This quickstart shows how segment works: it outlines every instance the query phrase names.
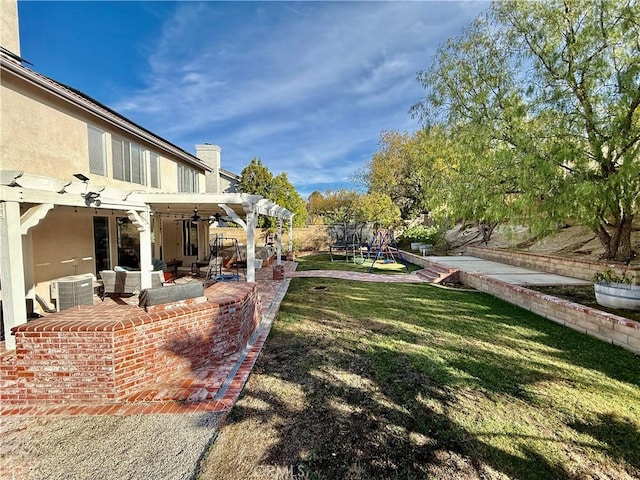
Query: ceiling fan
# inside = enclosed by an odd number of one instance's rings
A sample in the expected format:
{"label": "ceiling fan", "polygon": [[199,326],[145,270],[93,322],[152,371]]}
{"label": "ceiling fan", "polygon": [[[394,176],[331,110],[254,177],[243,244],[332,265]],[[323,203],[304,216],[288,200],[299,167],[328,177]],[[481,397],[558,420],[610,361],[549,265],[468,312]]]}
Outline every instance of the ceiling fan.
{"label": "ceiling fan", "polygon": [[190,218],[190,219],[192,222],[196,222],[202,219],[201,215],[198,213],[198,209],[199,208],[195,207],[192,215]]}
{"label": "ceiling fan", "polygon": [[185,217],[177,219],[174,221],[181,222],[196,222],[204,220],[208,221],[210,219],[202,217],[199,213],[197,207],[195,207],[191,216],[185,218]]}
{"label": "ceiling fan", "polygon": [[218,223],[222,220],[223,222],[228,220],[228,217],[224,217],[220,214],[216,213],[210,216],[204,217],[199,214],[197,206],[195,207],[191,216],[186,218],[177,219],[176,221],[186,222],[188,221],[194,223],[199,222]]}

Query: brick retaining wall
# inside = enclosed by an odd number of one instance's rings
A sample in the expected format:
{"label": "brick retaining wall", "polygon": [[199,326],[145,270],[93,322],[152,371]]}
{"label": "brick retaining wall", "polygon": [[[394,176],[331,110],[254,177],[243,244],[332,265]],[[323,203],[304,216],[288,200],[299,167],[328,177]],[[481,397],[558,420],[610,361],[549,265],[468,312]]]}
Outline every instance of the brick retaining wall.
{"label": "brick retaining wall", "polygon": [[624,266],[619,263],[607,263],[535,253],[503,248],[472,246],[467,246],[466,253],[476,257],[508,264],[571,277],[591,281],[595,273],[611,269],[621,274],[626,271],[636,275],[640,274],[640,268]]}
{"label": "brick retaining wall", "polygon": [[578,304],[519,286],[510,284],[479,274],[460,271],[461,281],[465,284],[533,312],[553,321],[613,344],[618,345],[640,355],[640,323],[629,319]]}
{"label": "brick retaining wall", "polygon": [[424,256],[403,250],[401,250],[402,256],[409,262],[422,267],[426,267],[431,264],[434,262],[429,261],[429,256]]}
{"label": "brick retaining wall", "polygon": [[169,309],[161,305],[146,312],[136,306],[122,305],[76,307],[15,327],[16,351],[5,354],[1,359],[0,369],[1,401],[5,403],[54,403],[119,400],[153,383],[197,368],[204,363],[220,360],[243,349],[259,322],[259,298],[255,284],[239,283],[221,283],[209,287],[205,292],[205,299],[186,301]]}

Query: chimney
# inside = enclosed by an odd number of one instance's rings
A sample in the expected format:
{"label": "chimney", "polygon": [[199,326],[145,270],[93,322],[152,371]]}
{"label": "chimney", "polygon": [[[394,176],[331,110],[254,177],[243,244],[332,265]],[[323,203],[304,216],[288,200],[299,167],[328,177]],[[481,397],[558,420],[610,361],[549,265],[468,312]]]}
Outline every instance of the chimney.
{"label": "chimney", "polygon": [[[2,56],[16,61],[15,57],[20,57],[20,39],[19,34],[18,11],[17,0],[0,0],[0,45],[2,48]],[[14,57],[5,54],[5,51],[8,51],[14,55]]]}
{"label": "chimney", "polygon": [[206,174],[206,193],[220,193],[220,178],[221,156],[221,149],[219,146],[207,143],[196,145],[196,156],[212,168],[212,171]]}

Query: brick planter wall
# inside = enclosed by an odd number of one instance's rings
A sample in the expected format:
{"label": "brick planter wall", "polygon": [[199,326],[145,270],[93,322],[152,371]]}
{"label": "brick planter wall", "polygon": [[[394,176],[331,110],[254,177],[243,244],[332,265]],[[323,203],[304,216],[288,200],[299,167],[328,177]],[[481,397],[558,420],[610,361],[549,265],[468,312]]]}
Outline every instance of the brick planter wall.
{"label": "brick planter wall", "polygon": [[640,355],[640,323],[615,315],[568,301],[519,286],[506,283],[483,275],[460,271],[461,281],[465,284],[533,312],[558,323],[608,342],[622,347]]}
{"label": "brick planter wall", "polygon": [[606,263],[577,259],[567,258],[503,248],[472,246],[467,246],[466,253],[479,258],[537,270],[576,278],[591,281],[595,273],[611,269],[621,274],[626,271],[637,276],[640,272],[639,267],[629,267],[616,263]]}
{"label": "brick planter wall", "polygon": [[[640,323],[629,319],[578,304],[519,286],[506,283],[481,274],[462,271],[459,272],[461,282],[561,324],[608,342],[622,347],[640,355]],[[591,280],[594,273],[610,268],[621,272],[626,270],[639,272],[637,267],[627,269],[617,264],[605,264],[576,259],[570,259],[505,249],[472,246],[467,248],[467,253],[476,257],[499,262],[587,280]],[[439,265],[428,257],[423,257],[407,252],[402,252],[408,260],[422,266]]]}
{"label": "brick planter wall", "polygon": [[244,348],[259,322],[259,298],[255,284],[239,283],[224,283],[211,286],[205,292],[206,299],[186,301],[171,308],[161,305],[150,308],[148,313],[137,307],[126,305],[76,307],[13,328],[16,338],[16,350],[2,357],[0,368],[1,399],[3,403],[53,403],[99,401],[112,401],[121,399],[155,382],[200,367],[203,363],[219,360]]}
{"label": "brick planter wall", "polygon": [[409,262],[422,267],[426,267],[435,263],[429,260],[430,256],[424,256],[403,250],[401,250],[402,256]]}

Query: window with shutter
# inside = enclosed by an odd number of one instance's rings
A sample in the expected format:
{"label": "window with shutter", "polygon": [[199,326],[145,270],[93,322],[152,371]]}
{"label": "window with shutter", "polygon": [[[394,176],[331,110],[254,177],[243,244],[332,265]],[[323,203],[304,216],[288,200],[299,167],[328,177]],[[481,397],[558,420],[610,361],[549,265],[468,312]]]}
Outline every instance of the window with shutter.
{"label": "window with shutter", "polygon": [[88,124],[88,139],[89,161],[89,169],[90,173],[106,176],[106,155],[105,132]]}
{"label": "window with shutter", "polygon": [[119,180],[125,180],[124,171],[123,143],[123,140],[116,137],[112,137],[112,158],[113,174],[113,178]]}
{"label": "window with shutter", "polygon": [[199,193],[198,173],[194,170],[183,165],[178,165],[178,191],[184,193]]}
{"label": "window with shutter", "polygon": [[159,167],[159,159],[157,154],[151,153],[150,156],[150,186],[154,188],[160,188]]}
{"label": "window with shutter", "polygon": [[143,185],[145,184],[145,173],[146,168],[145,159],[145,150],[140,146],[135,144],[131,144],[131,182]]}
{"label": "window with shutter", "polygon": [[130,149],[131,145],[129,141],[124,140],[122,141],[123,147],[123,153],[124,175],[124,180],[128,182],[132,182],[131,169],[131,151]]}

